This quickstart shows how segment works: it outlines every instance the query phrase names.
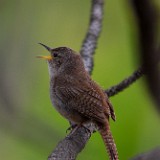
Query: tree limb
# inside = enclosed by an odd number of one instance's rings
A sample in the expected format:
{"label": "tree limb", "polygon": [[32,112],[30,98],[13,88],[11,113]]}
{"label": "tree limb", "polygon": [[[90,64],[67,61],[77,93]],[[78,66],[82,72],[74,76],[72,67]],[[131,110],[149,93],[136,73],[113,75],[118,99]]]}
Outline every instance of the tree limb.
{"label": "tree limb", "polygon": [[101,31],[102,22],[103,14],[103,8],[104,0],[92,0],[92,4],[91,11],[89,27],[85,38],[82,44],[82,46],[80,52],[81,55],[83,59],[85,67],[86,70],[91,74],[93,67],[93,55],[95,51],[97,44],[98,39]]}
{"label": "tree limb", "polygon": [[[49,157],[48,160],[75,160],[78,154],[82,150],[89,139],[92,133],[96,130],[96,126],[95,125],[90,123],[88,126],[78,128],[73,134],[72,132],[61,141],[59,143],[53,151]],[[101,30],[102,17],[103,9],[103,0],[92,0],[92,4],[91,15],[90,21],[89,28],[84,41],[80,52],[83,59],[87,71],[91,74],[93,67],[93,55],[96,47],[99,34]],[[132,75],[125,79],[117,85],[113,86],[105,91],[106,93],[109,97],[113,96],[126,88],[138,79],[144,74],[144,70],[141,66],[137,71],[135,71]],[[141,3],[141,1],[137,0],[137,2]]]}
{"label": "tree limb", "polygon": [[85,127],[80,127],[74,132],[73,133],[71,132],[62,140],[60,141],[54,150],[48,158],[48,160],[75,160],[79,152],[81,152],[85,145],[96,128],[96,126],[92,123],[88,123],[90,124],[86,124]]}

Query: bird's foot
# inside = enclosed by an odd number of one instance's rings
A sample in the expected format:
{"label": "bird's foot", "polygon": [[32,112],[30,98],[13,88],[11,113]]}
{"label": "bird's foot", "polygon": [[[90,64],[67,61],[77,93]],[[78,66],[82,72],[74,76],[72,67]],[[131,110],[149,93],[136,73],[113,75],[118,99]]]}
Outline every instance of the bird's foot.
{"label": "bird's foot", "polygon": [[67,128],[66,133],[69,131],[73,132],[72,131],[77,127],[77,124],[71,124],[69,128]]}
{"label": "bird's foot", "polygon": [[89,132],[91,136],[91,131],[88,129],[90,128],[88,128],[84,125],[82,124],[84,123],[79,123],[81,124],[74,124],[73,127],[71,125],[72,129],[71,127],[72,131],[71,129],[71,134],[75,133],[77,130],[78,129],[82,127],[88,132]]}

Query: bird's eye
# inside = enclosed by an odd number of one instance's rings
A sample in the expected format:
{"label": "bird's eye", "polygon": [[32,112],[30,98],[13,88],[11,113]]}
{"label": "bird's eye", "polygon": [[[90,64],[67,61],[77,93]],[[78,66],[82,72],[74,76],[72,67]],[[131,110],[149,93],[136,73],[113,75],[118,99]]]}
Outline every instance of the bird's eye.
{"label": "bird's eye", "polygon": [[57,53],[53,53],[53,56],[56,57],[59,55]]}

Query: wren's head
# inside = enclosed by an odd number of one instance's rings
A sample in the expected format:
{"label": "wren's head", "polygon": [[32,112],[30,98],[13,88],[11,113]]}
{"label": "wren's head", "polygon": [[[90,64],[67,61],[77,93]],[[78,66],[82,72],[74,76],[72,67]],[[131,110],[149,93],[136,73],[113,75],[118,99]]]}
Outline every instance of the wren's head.
{"label": "wren's head", "polygon": [[54,48],[52,49],[45,45],[41,43],[38,44],[40,44],[47,49],[50,53],[50,55],[48,56],[37,56],[38,58],[42,58],[47,60],[49,69],[49,72],[51,77],[58,74],[59,73],[70,74],[76,73],[78,69],[81,70],[85,69],[84,68],[84,65],[80,55],[76,54],[76,52],[71,49],[67,47],[62,47]]}

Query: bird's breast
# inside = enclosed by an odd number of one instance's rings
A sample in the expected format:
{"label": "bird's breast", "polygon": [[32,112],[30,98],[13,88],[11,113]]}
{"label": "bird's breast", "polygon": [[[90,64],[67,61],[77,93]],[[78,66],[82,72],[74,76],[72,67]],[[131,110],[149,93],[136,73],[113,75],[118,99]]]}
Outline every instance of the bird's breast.
{"label": "bird's breast", "polygon": [[50,97],[52,104],[60,113],[65,111],[62,110],[65,110],[65,105],[62,100],[60,96],[57,92],[56,88],[55,83],[51,83],[50,86]]}
{"label": "bird's breast", "polygon": [[60,91],[59,93],[59,86],[56,85],[56,83],[51,83],[50,86],[50,98],[53,105],[58,112],[64,117],[70,121],[76,123],[81,123],[85,120],[86,122],[86,119],[72,108],[68,105],[67,101],[68,101]]}

